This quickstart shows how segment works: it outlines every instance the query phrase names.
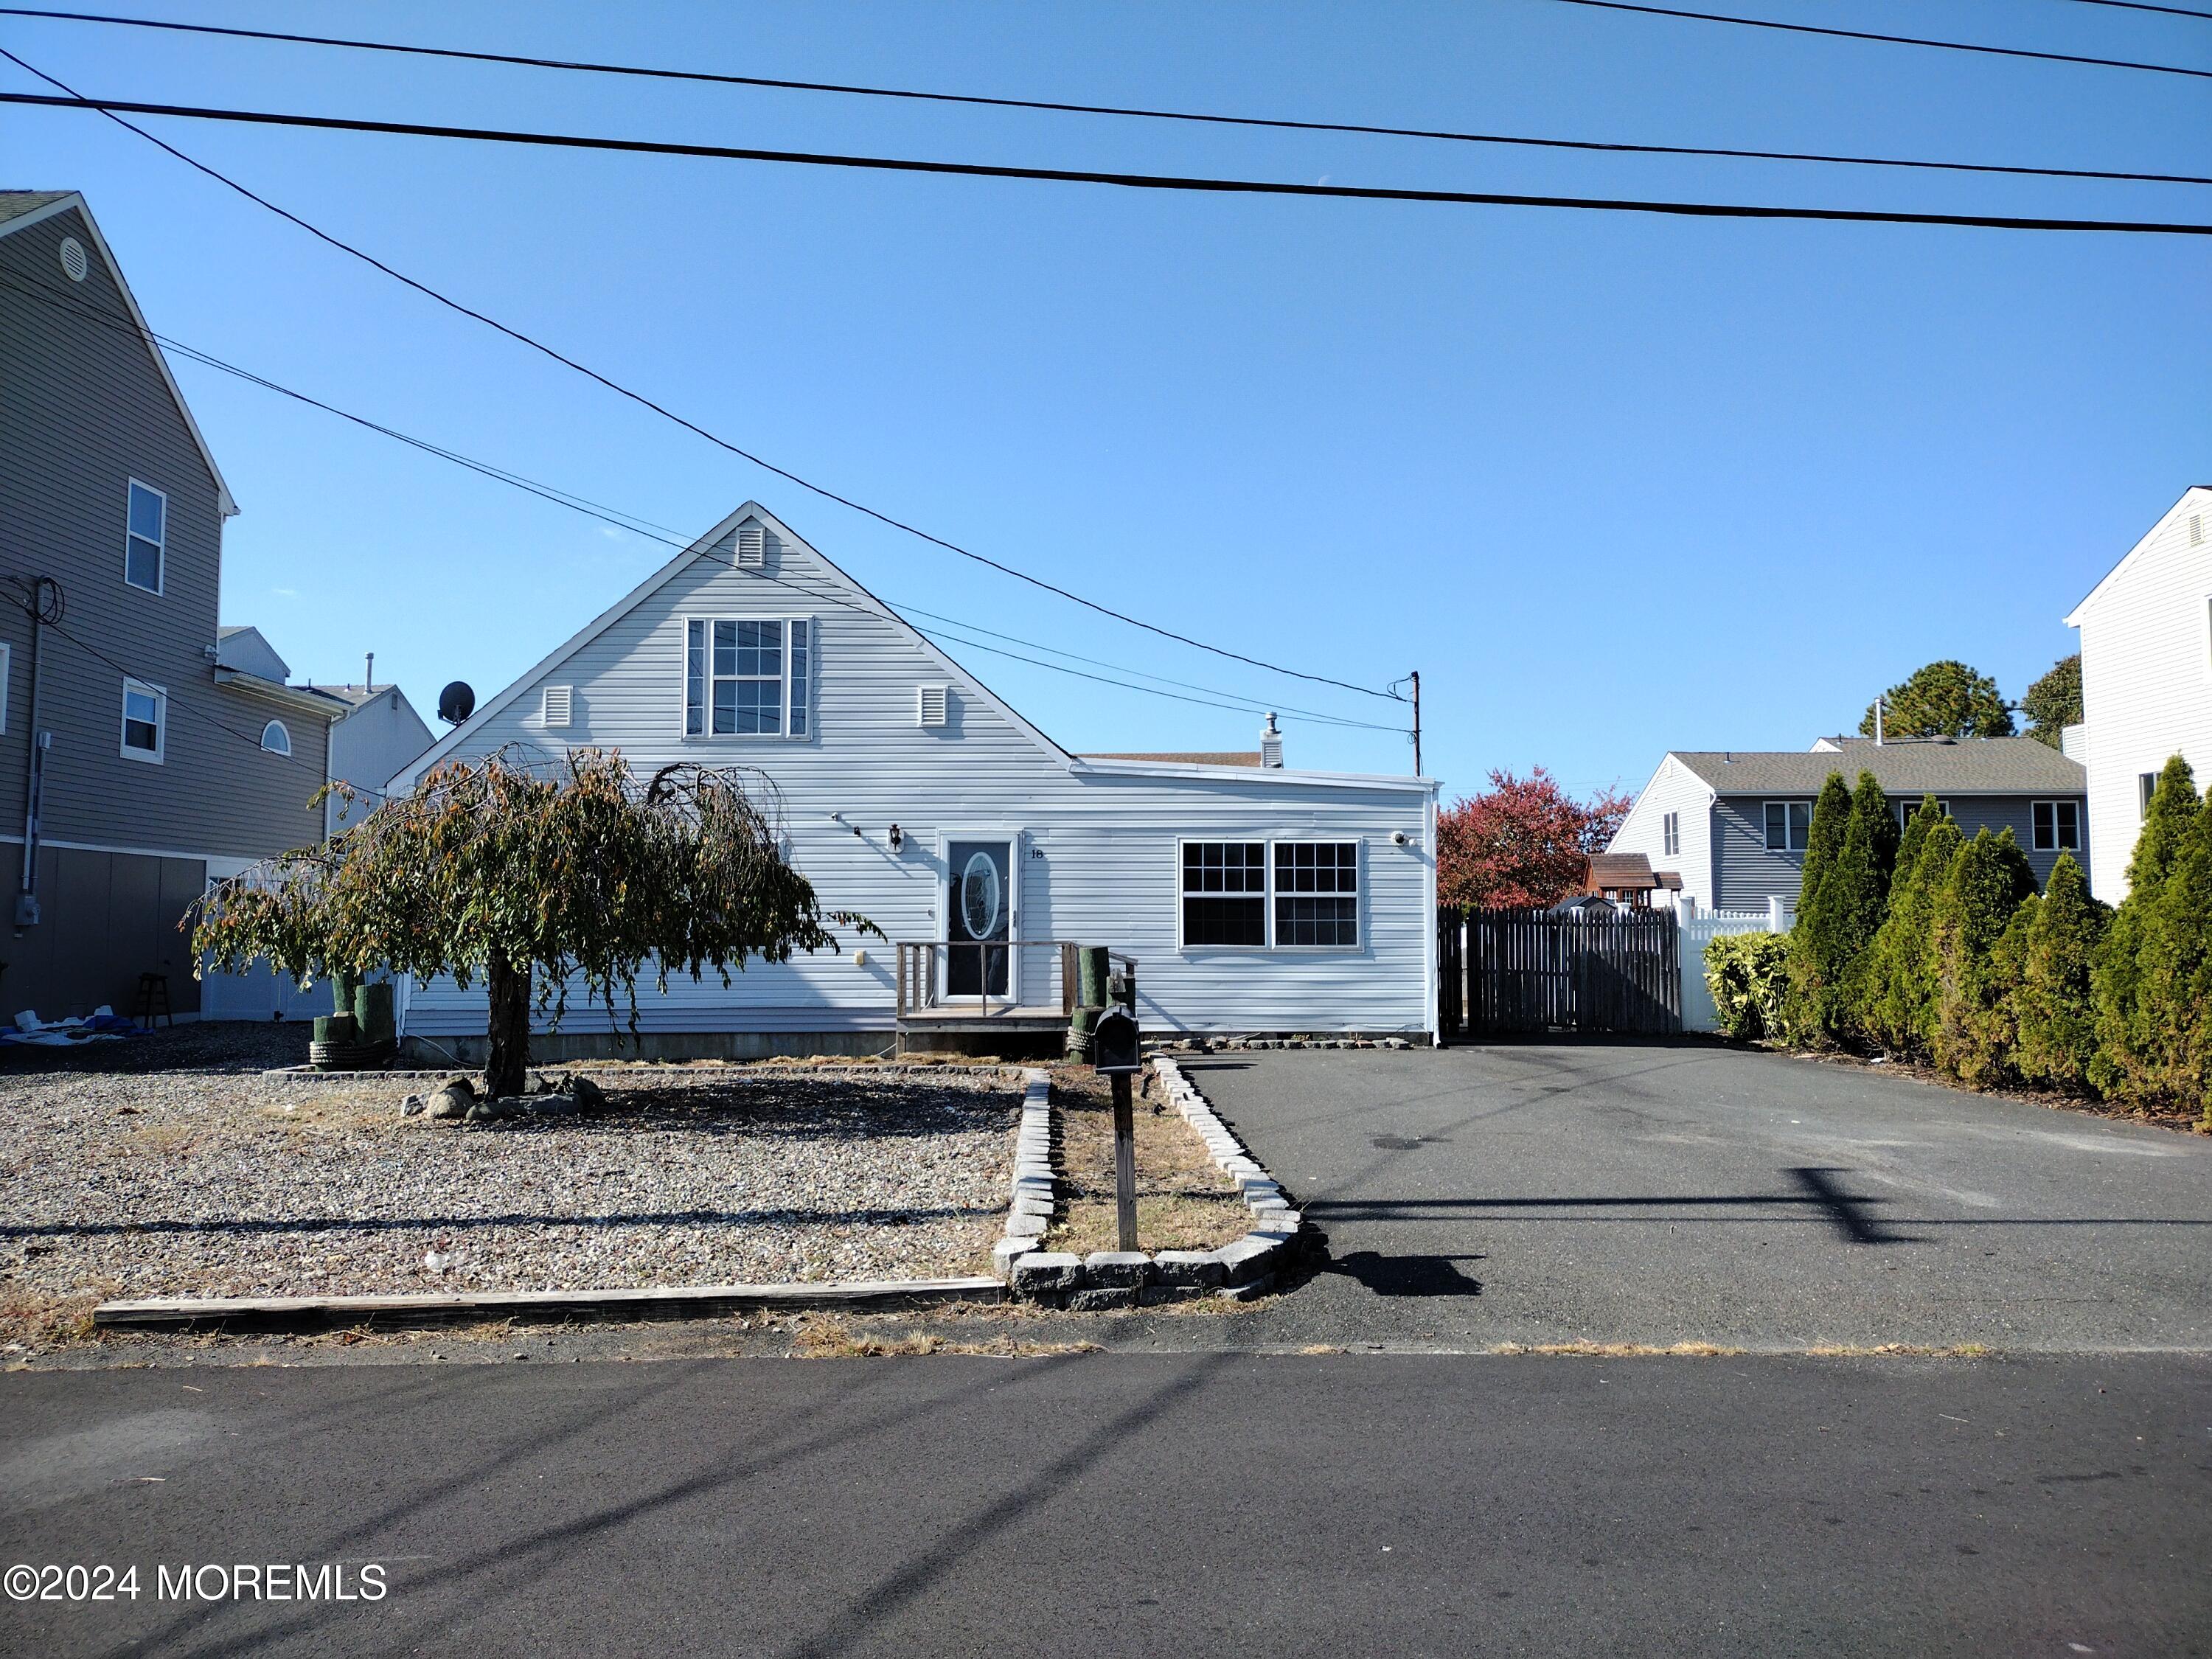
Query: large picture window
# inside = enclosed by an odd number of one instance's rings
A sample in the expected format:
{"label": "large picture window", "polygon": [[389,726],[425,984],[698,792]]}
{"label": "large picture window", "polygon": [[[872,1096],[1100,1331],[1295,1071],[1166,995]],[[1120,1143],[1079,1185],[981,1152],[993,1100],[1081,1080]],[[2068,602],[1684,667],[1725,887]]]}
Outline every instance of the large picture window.
{"label": "large picture window", "polygon": [[1354,950],[1359,945],[1358,842],[1185,842],[1181,848],[1182,947],[1214,947],[1290,950]]}
{"label": "large picture window", "polygon": [[810,731],[810,696],[815,652],[812,623],[804,618],[690,617],[684,622],[684,735],[695,738],[773,736],[805,737]]}
{"label": "large picture window", "polygon": [[1813,804],[1808,801],[1771,801],[1765,803],[1765,845],[1767,850],[1780,852],[1804,852],[1808,848]]}

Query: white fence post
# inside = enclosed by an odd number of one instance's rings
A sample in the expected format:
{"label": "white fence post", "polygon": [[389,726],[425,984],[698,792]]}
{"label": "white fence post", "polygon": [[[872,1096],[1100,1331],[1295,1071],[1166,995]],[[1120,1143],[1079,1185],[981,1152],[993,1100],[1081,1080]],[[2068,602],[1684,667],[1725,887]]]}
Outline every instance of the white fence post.
{"label": "white fence post", "polygon": [[1790,927],[1784,900],[1779,896],[1771,896],[1768,901],[1768,914],[1767,932],[1779,933],[1789,932]]}

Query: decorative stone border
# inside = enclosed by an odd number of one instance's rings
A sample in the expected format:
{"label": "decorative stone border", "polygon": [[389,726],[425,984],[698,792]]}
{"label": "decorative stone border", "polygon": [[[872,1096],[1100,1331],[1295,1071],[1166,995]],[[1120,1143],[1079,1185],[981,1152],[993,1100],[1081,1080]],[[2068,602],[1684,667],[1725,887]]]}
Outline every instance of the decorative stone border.
{"label": "decorative stone border", "polygon": [[1053,1214],[1058,1178],[1054,1165],[1048,1073],[1029,1073],[1018,1142],[1014,1194],[1006,1236],[994,1249],[994,1264],[1015,1297],[1084,1311],[1103,1311],[1198,1296],[1208,1292],[1243,1301],[1265,1294],[1295,1250],[1303,1218],[1285,1194],[1167,1054],[1155,1054],[1150,1062],[1178,1113],[1200,1133],[1220,1169],[1236,1179],[1255,1220],[1251,1231],[1229,1244],[1210,1251],[1093,1252],[1086,1258],[1037,1247]]}
{"label": "decorative stone border", "polygon": [[1194,1035],[1163,1039],[1163,1046],[1179,1051],[1213,1052],[1262,1049],[1404,1049],[1430,1046],[1425,1037],[1418,1041],[1400,1033],[1342,1033],[1320,1036],[1308,1034],[1249,1033]]}

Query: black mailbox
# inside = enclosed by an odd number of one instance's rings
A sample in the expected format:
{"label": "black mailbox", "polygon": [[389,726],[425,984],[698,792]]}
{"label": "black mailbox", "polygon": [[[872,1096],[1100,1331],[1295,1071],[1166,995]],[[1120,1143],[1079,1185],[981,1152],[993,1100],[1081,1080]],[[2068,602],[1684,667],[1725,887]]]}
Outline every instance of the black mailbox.
{"label": "black mailbox", "polygon": [[1119,1006],[1109,1006],[1099,1014],[1091,1036],[1095,1070],[1103,1074],[1133,1073],[1141,1070],[1139,1026],[1133,1016]]}

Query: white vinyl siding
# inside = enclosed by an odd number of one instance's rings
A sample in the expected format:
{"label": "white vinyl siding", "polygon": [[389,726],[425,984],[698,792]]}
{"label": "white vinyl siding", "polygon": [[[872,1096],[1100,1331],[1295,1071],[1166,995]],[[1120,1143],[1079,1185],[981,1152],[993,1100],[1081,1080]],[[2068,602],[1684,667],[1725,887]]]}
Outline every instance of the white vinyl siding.
{"label": "white vinyl siding", "polygon": [[2126,872],[2142,821],[2142,776],[2156,776],[2170,757],[2179,753],[2192,765],[2201,789],[2212,775],[2212,539],[2202,535],[2203,521],[2212,510],[2212,489],[2191,489],[2160,520],[2070,618],[2080,629],[2088,773],[2087,818],[2082,827],[2094,890],[2099,898],[2116,903],[2126,895]]}
{"label": "white vinyl siding", "polygon": [[120,753],[125,758],[153,763],[163,763],[166,745],[166,692],[162,688],[126,678],[122,682]]}
{"label": "white vinyl siding", "polygon": [[[863,914],[896,941],[945,939],[946,836],[1016,842],[1015,935],[1103,945],[1137,960],[1140,1020],[1152,1030],[1426,1032],[1433,1019],[1427,969],[1434,941],[1430,794],[1401,779],[1328,780],[1255,768],[1205,778],[1067,761],[902,624],[874,611],[836,568],[774,526],[775,574],[851,603],[821,606],[810,629],[809,741],[779,744],[763,758],[794,863],[814,884],[823,905]],[[534,724],[544,683],[570,684],[593,744],[620,750],[639,775],[702,755],[670,710],[671,690],[684,676],[684,624],[691,617],[788,615],[791,591],[733,566],[733,529],[702,556],[532,672],[453,752],[465,759],[543,738]],[[1358,943],[1353,949],[1182,950],[1181,842],[1357,842]],[[846,950],[749,963],[731,986],[675,975],[665,994],[641,987],[640,1024],[647,1033],[889,1032],[896,955],[882,941],[837,929]],[[427,1037],[484,1031],[483,996],[441,979],[412,987],[406,1029]],[[1034,951],[1019,965],[1022,999],[1057,1000],[1056,953]],[[917,687],[946,689],[949,724],[919,727]],[[583,1032],[606,1018],[576,987],[563,1029]]]}
{"label": "white vinyl siding", "polygon": [[167,535],[167,496],[162,492],[132,478],[128,483],[127,495],[124,578],[125,583],[158,595],[163,592]]}

